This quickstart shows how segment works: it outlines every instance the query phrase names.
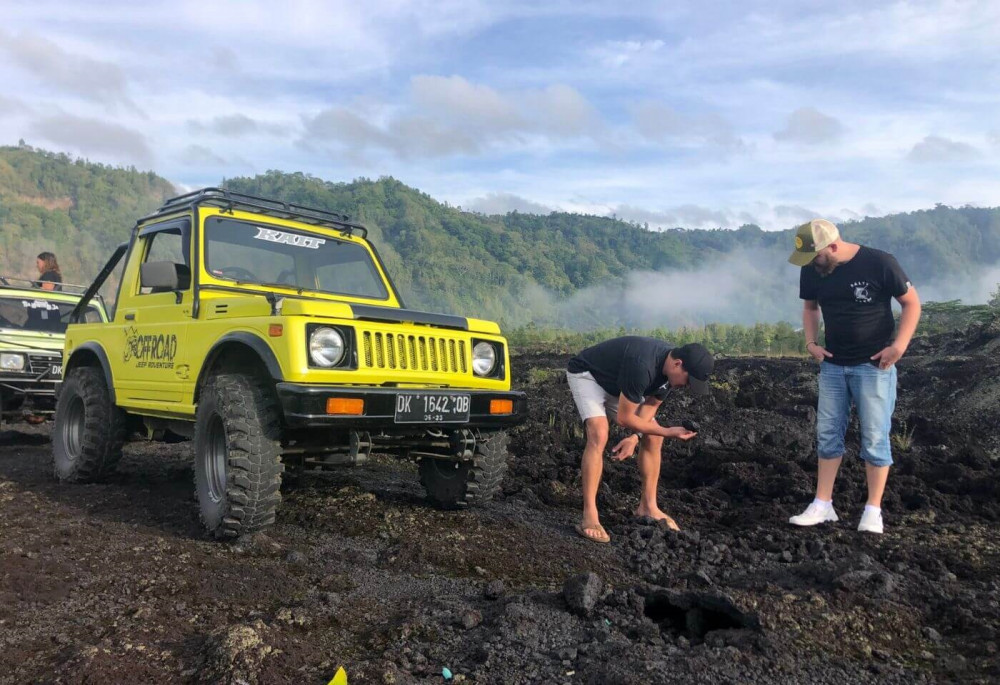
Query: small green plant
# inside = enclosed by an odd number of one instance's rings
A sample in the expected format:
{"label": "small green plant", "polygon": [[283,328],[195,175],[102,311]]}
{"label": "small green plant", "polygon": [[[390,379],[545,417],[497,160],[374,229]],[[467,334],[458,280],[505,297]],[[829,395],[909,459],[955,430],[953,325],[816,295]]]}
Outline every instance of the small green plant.
{"label": "small green plant", "polygon": [[537,385],[554,379],[559,373],[563,373],[562,369],[554,368],[547,368],[537,367],[529,370],[529,375],[528,379],[530,384]]}
{"label": "small green plant", "polygon": [[915,428],[908,428],[907,424],[904,420],[900,427],[900,432],[892,434],[890,440],[894,449],[904,452],[908,452],[912,448]]}

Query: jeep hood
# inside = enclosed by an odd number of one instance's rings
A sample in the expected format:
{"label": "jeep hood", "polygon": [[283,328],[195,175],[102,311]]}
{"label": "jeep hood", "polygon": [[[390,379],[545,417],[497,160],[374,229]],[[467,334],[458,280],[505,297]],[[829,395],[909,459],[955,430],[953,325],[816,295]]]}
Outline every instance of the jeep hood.
{"label": "jeep hood", "polygon": [[61,352],[64,344],[64,335],[7,328],[0,327],[0,350],[7,351],[32,352],[42,351],[47,352]]}
{"label": "jeep hood", "polygon": [[442,328],[496,335],[500,333],[499,326],[493,322],[451,315],[426,312],[416,310],[351,303],[331,303],[312,300],[285,299],[282,303],[281,310],[283,314],[292,316],[296,315],[360,320],[395,323],[407,323],[420,324]]}

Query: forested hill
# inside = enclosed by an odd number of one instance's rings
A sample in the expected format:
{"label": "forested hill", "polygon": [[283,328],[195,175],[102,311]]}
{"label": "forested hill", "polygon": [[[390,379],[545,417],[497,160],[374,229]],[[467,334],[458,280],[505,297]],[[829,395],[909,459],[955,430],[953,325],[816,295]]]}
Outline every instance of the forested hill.
{"label": "forested hill", "polygon": [[[784,261],[792,243],[791,230],[768,233],[753,225],[734,230],[652,230],[610,218],[570,214],[485,216],[450,207],[391,178],[334,184],[300,173],[269,172],[255,177],[230,179],[224,184],[235,190],[350,214],[369,228],[409,306],[489,317],[510,325],[530,322],[581,327],[674,325],[712,321],[797,320],[797,272]],[[0,272],[30,275],[36,253],[46,249],[58,253],[67,280],[88,281],[137,219],[176,191],[170,183],[152,173],[104,166],[22,146],[0,148]],[[844,237],[895,253],[916,284],[948,297],[988,291],[979,281],[1000,259],[1000,209],[938,208],[842,224]]]}
{"label": "forested hill", "polygon": [[[412,305],[462,312],[477,312],[512,323],[534,322],[584,328],[613,325],[640,326],[696,324],[714,321],[751,323],[756,321],[799,320],[798,271],[786,262],[793,245],[794,228],[776,232],[749,225],[736,230],[652,230],[611,218],[562,213],[486,216],[449,207],[393,179],[332,184],[306,175],[271,172],[254,177],[230,179],[226,184],[236,190],[348,213],[368,225]],[[841,224],[843,237],[894,253],[920,290],[939,299],[985,299],[1000,277],[1000,208],[937,208]]]}
{"label": "forested hill", "polygon": [[35,276],[35,256],[44,250],[56,253],[66,281],[76,283],[89,283],[118,243],[126,239],[137,217],[147,214],[176,192],[172,184],[153,173],[96,164],[74,159],[67,155],[45,152],[23,146],[19,147],[0,147],[0,274]]}

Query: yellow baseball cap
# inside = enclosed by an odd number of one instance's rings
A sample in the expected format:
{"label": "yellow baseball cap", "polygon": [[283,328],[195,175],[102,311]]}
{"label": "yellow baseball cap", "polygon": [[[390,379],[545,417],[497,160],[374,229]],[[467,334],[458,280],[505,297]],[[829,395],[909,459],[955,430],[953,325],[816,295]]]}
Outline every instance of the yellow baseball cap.
{"label": "yellow baseball cap", "polygon": [[839,229],[832,223],[823,219],[816,219],[801,225],[797,229],[795,239],[795,250],[789,258],[789,262],[800,267],[810,264],[821,250],[840,239]]}

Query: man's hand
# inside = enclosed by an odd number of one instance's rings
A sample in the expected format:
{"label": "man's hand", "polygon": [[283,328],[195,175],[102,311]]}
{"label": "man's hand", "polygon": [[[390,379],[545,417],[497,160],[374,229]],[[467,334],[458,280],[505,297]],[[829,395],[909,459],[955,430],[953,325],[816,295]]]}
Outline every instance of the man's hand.
{"label": "man's hand", "polygon": [[665,436],[667,437],[684,441],[688,441],[695,437],[698,434],[683,427],[678,426],[676,427],[671,427],[666,429],[668,434]]}
{"label": "man's hand", "polygon": [[890,345],[871,357],[872,361],[879,361],[879,368],[883,370],[887,369],[894,365],[903,355],[904,351],[894,345]]}
{"label": "man's hand", "polygon": [[620,441],[612,450],[612,458],[619,461],[625,460],[633,455],[636,447],[639,442],[639,437],[636,435],[632,435]]}
{"label": "man's hand", "polygon": [[807,350],[817,361],[823,361],[828,358],[832,358],[833,354],[820,345],[814,343],[807,346]]}

